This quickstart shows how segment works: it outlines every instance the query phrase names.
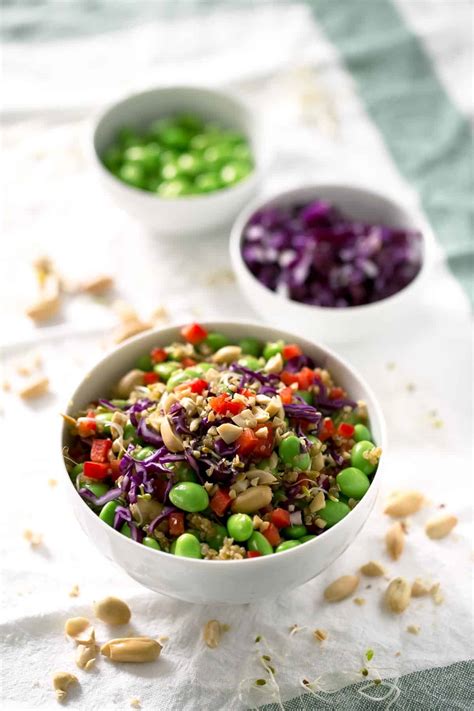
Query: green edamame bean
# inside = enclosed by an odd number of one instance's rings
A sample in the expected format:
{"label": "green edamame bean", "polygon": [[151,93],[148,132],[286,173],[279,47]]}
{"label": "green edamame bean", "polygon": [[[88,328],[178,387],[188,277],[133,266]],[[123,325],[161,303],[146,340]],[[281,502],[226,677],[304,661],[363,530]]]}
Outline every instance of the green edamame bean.
{"label": "green edamame bean", "polygon": [[246,338],[239,341],[238,344],[241,348],[243,354],[250,355],[256,358],[260,357],[262,350],[262,346],[260,342],[256,339],[252,338]]}
{"label": "green edamame bean", "polygon": [[376,470],[377,466],[376,464],[372,464],[364,455],[374,449],[375,445],[371,442],[364,440],[356,443],[352,449],[351,454],[351,462],[352,466],[358,468],[365,474],[370,475]]}
{"label": "green edamame bean", "polygon": [[75,464],[71,472],[71,475],[75,477],[76,477],[83,472],[84,465],[82,464]]}
{"label": "green edamame bean", "polygon": [[105,413],[103,412],[101,413],[97,413],[95,417],[99,432],[110,432],[110,424],[114,413],[109,412]]}
{"label": "green edamame bean", "polygon": [[308,531],[305,525],[294,525],[285,528],[281,531],[286,538],[295,539],[299,539],[306,535],[307,535]]}
{"label": "green edamame bean", "polygon": [[199,372],[199,374],[204,373],[216,366],[211,363],[205,362],[201,362],[203,363],[198,363],[197,365],[193,366],[193,369]]}
{"label": "green edamame bean", "polygon": [[307,471],[311,466],[311,458],[309,453],[305,452],[293,458],[293,467],[302,471]]}
{"label": "green edamame bean", "polygon": [[313,534],[309,534],[300,538],[299,541],[302,543],[304,543],[317,537]]}
{"label": "green edamame bean", "polygon": [[142,354],[137,360],[136,365],[137,368],[144,371],[152,371],[153,367],[153,364],[150,355],[146,354]]}
{"label": "green edamame bean", "polygon": [[283,347],[285,343],[281,340],[276,342],[267,342],[263,350],[263,357],[268,360],[275,355],[282,352]]}
{"label": "green edamame bean", "polygon": [[209,192],[213,192],[220,189],[222,186],[219,176],[214,173],[210,172],[202,173],[195,178],[195,185],[197,192],[205,193]]}
{"label": "green edamame bean", "polygon": [[358,500],[362,498],[367,491],[370,485],[368,477],[361,470],[354,467],[349,467],[343,470],[336,476],[337,483],[342,492],[348,497]]}
{"label": "green edamame bean", "polygon": [[284,541],[277,546],[275,550],[275,553],[283,552],[284,551],[289,550],[296,547],[301,544],[300,540],[286,540],[288,541]]}
{"label": "green edamame bean", "polygon": [[137,451],[135,450],[133,453],[133,457],[135,460],[142,461],[146,459],[152,455],[156,450],[155,448],[148,446],[146,446]]}
{"label": "green edamame bean", "polygon": [[189,529],[188,531],[185,531],[189,534],[193,536],[200,542],[201,542],[201,538],[199,533],[198,531],[193,529]]}
{"label": "green edamame bean", "polygon": [[105,484],[101,483],[89,483],[85,485],[85,488],[92,492],[98,498],[102,496],[109,491],[109,486]]}
{"label": "green edamame bean", "polygon": [[365,441],[372,441],[372,436],[368,428],[364,425],[359,423],[355,425],[354,430],[354,439],[356,442]]}
{"label": "green edamame bean", "polygon": [[131,530],[128,524],[126,523],[124,523],[121,528],[120,531],[121,534],[129,538],[132,538],[132,535]]}
{"label": "green edamame bean", "polygon": [[167,382],[174,370],[181,369],[180,364],[176,362],[172,361],[165,361],[160,363],[155,364],[153,369],[156,374],[165,382]]}
{"label": "green edamame bean", "polygon": [[238,360],[239,364],[252,370],[257,371],[261,369],[261,365],[258,359],[252,356],[246,356]]}
{"label": "green edamame bean", "polygon": [[228,535],[227,529],[223,525],[217,524],[213,524],[213,532],[206,537],[206,541],[211,548],[218,551],[223,544],[224,540]]}
{"label": "green edamame bean", "polygon": [[103,506],[99,514],[99,518],[101,519],[110,526],[113,527],[114,519],[115,515],[115,511],[119,504],[117,500],[112,500],[114,501],[110,501]]}
{"label": "green edamame bean", "polygon": [[195,536],[189,533],[182,533],[176,540],[174,551],[175,556],[195,558],[198,559],[202,558],[200,546],[200,543]]}
{"label": "green edamame bean", "polygon": [[159,544],[156,540],[156,539],[149,537],[145,537],[143,540],[143,544],[148,547],[157,550],[161,550],[161,546]]}
{"label": "green edamame bean", "polygon": [[126,440],[130,439],[135,445],[138,441],[138,437],[136,429],[131,423],[127,423],[124,428],[124,434],[123,436],[125,440]]}
{"label": "green edamame bean", "polygon": [[344,518],[350,511],[350,509],[348,505],[340,501],[336,502],[331,500],[326,500],[326,504],[324,508],[318,511],[318,516],[327,522],[328,527],[334,525]]}
{"label": "green edamame bean", "polygon": [[190,193],[191,183],[183,178],[177,179],[167,181],[165,179],[159,186],[157,192],[161,198],[171,199],[179,197]]}
{"label": "green edamame bean", "polygon": [[144,186],[145,182],[145,176],[144,172],[142,168],[139,164],[129,163],[124,163],[119,169],[118,174],[121,179],[122,180],[132,186],[140,188]]}
{"label": "green edamame bean", "polygon": [[267,538],[257,531],[254,531],[248,540],[247,545],[248,550],[258,551],[263,555],[268,555],[273,553],[273,549]]}
{"label": "green edamame bean", "polygon": [[175,387],[191,380],[200,376],[200,372],[194,369],[186,369],[184,370],[177,370],[171,374],[167,383],[167,390],[172,391]]}
{"label": "green edamame bean", "polygon": [[112,405],[117,406],[115,407],[121,408],[125,407],[128,403],[128,401],[124,399],[112,399],[111,401]]}
{"label": "green edamame bean", "polygon": [[216,332],[210,332],[204,341],[211,349],[214,352],[225,346],[230,345],[231,342],[229,338],[223,334]]}
{"label": "green edamame bean", "polygon": [[296,395],[300,396],[307,404],[312,405],[313,403],[313,395],[311,392],[307,391],[298,390],[297,392],[296,390]]}
{"label": "green edamame bean", "polygon": [[187,512],[199,512],[205,510],[209,504],[209,497],[207,492],[202,485],[192,482],[187,481],[174,485],[169,492],[170,501],[177,507]]}
{"label": "green edamame bean", "polygon": [[301,448],[301,444],[299,439],[294,435],[290,435],[282,440],[279,445],[278,453],[283,462],[286,466],[291,467],[295,458],[300,454]]}
{"label": "green edamame bean", "polygon": [[240,542],[248,540],[251,536],[254,530],[252,520],[247,514],[239,513],[230,516],[227,522],[227,529],[230,537],[234,538],[235,541]]}
{"label": "green edamame bean", "polygon": [[171,542],[169,551],[171,554],[175,554],[176,544],[177,539],[175,539]]}
{"label": "green edamame bean", "polygon": [[187,482],[185,481],[193,482],[197,482],[197,477],[194,471],[186,462],[180,462],[175,464],[172,468],[174,472],[175,481],[180,482]]}

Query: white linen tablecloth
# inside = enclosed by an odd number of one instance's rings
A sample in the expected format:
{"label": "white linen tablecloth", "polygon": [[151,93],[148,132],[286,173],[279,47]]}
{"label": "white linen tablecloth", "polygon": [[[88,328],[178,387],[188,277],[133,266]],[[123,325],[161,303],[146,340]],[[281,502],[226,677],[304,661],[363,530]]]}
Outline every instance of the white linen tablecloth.
{"label": "white linen tablecloth", "polygon": [[[48,327],[34,328],[21,313],[31,286],[31,259],[38,253],[51,255],[63,275],[72,281],[102,272],[115,275],[117,296],[133,304],[145,319],[156,307],[164,305],[172,322],[211,318],[256,318],[231,277],[226,233],[190,241],[160,241],[110,203],[99,189],[81,148],[87,126],[82,111],[66,114],[49,110],[33,114],[26,111],[4,127],[4,150],[9,173],[1,267],[3,370],[14,391],[3,394],[3,501],[1,521],[3,701],[6,709],[56,708],[50,676],[59,669],[77,674],[81,686],[71,689],[67,705],[73,709],[125,709],[137,697],[143,708],[176,711],[232,711],[277,700],[272,684],[256,689],[254,679],[266,677],[258,656],[271,654],[283,700],[302,694],[301,680],[321,677],[320,687],[329,690],[361,679],[362,666],[387,678],[462,661],[471,656],[472,631],[471,568],[471,359],[469,306],[463,293],[444,265],[440,253],[419,307],[391,329],[381,328],[382,338],[337,348],[361,371],[381,400],[388,426],[387,474],[377,506],[356,542],[321,576],[289,594],[256,605],[204,607],[178,602],[146,591],[104,558],[83,535],[64,497],[65,476],[60,464],[59,415],[78,380],[104,351],[116,319],[109,304],[82,297],[69,299],[60,318]],[[313,179],[356,180],[414,202],[416,196],[400,176],[354,92],[352,82],[316,26],[309,27],[306,8],[294,6],[233,13],[231,20],[244,29],[252,18],[260,29],[247,40],[256,47],[251,68],[246,54],[240,74],[229,50],[225,57],[233,68],[234,89],[264,112],[272,128],[269,137],[274,156],[265,187],[266,191]],[[135,633],[169,637],[157,664],[116,666],[102,658],[90,673],[75,668],[73,646],[64,638],[63,625],[68,616],[91,615],[91,601],[110,593],[130,603]],[[384,562],[391,576],[421,577],[440,583],[445,602],[437,606],[430,597],[414,600],[405,614],[393,618],[380,605],[386,579],[363,579],[358,595],[367,602],[359,607],[350,599],[334,606],[323,601],[323,588],[339,575],[352,573],[371,558]],[[382,540],[390,521],[382,512],[386,493],[399,488],[419,488],[431,503],[410,520],[405,553],[396,564],[387,559]],[[14,393],[22,381],[15,371],[19,359],[39,353],[52,390],[36,402],[24,403]],[[442,541],[428,540],[423,529],[424,521],[441,507],[460,518],[454,533]],[[230,626],[217,650],[209,650],[202,642],[202,625],[213,617]],[[217,83],[224,81],[214,54],[200,47],[199,75]],[[317,96],[311,121],[301,113],[299,100],[309,83]],[[43,544],[34,548],[22,537],[26,528],[43,535]],[[281,36],[284,57],[275,58],[272,31]],[[311,637],[313,628],[326,629],[329,638],[321,644]],[[176,69],[177,79],[189,72],[193,58]],[[96,627],[99,641],[111,634],[99,623]],[[267,45],[274,61],[258,62]],[[420,625],[419,635],[408,634],[407,625]],[[370,664],[363,658],[368,647],[375,652]],[[289,628],[296,624],[305,628],[290,637]],[[96,106],[98,96],[91,90],[87,98]],[[28,57],[41,56],[38,48],[30,48]],[[78,597],[68,596],[74,585],[79,587]],[[388,689],[387,707],[397,693]],[[117,52],[112,35],[107,46]],[[268,316],[278,326],[278,313]],[[217,14],[214,23],[228,23]],[[13,49],[7,58],[19,60]]]}

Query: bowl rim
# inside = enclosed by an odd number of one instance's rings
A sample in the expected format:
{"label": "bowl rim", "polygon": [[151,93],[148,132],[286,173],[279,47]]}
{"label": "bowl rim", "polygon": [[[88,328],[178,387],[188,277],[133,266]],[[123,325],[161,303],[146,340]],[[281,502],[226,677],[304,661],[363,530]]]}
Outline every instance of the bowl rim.
{"label": "bowl rim", "polygon": [[[356,379],[373,404],[370,414],[377,423],[380,431],[380,441],[385,461],[387,448],[387,429],[382,409],[372,389],[358,371],[343,358],[325,345],[263,323],[263,327],[278,334],[285,339],[292,339],[292,342],[307,344],[318,348]],[[82,387],[84,382],[98,372],[106,360],[112,360],[125,351],[132,345],[156,336],[158,339],[163,333],[178,332],[185,324],[181,322],[172,322],[166,326],[153,329],[140,334],[111,349],[84,374],[71,395],[63,412],[69,414],[77,393]],[[145,555],[154,555],[165,556],[167,561],[173,561],[175,557],[164,551],[152,549],[124,535],[103,521],[87,504],[78,493],[66,469],[64,457],[64,442],[67,436],[66,422],[62,420],[60,431],[60,456],[67,484],[74,489],[74,494],[93,520],[125,545],[139,546],[142,551],[146,551]],[[250,320],[227,319],[223,321],[203,320],[199,323],[206,328],[215,330],[221,327],[234,326],[245,328],[261,329],[262,323]],[[332,538],[334,529],[341,524],[347,526],[347,522],[355,511],[356,506],[339,522],[305,544],[308,551],[311,545],[316,552],[315,545],[321,545],[321,536],[327,542]],[[219,565],[227,567],[241,564],[243,560],[210,560],[178,557],[179,562],[184,560],[192,566]],[[301,547],[296,547],[275,554],[248,559],[243,559],[249,564],[264,566],[270,565],[275,556],[292,555]],[[376,478],[380,479],[380,465],[371,480],[371,488]],[[360,528],[367,522],[365,518]]]}
{"label": "bowl rim", "polygon": [[245,185],[247,187],[250,180],[257,181],[262,173],[262,159],[256,146],[251,146],[254,165],[252,171],[242,180],[232,185],[207,193],[185,195],[178,197],[164,198],[154,193],[128,184],[118,178],[104,165],[96,148],[96,135],[101,125],[105,122],[112,111],[129,101],[138,100],[147,95],[159,95],[165,93],[171,94],[176,91],[188,91],[207,95],[208,97],[217,96],[232,103],[242,111],[249,119],[254,127],[251,133],[246,138],[250,143],[252,139],[259,138],[261,131],[261,122],[245,100],[243,100],[233,92],[225,91],[205,86],[182,84],[152,87],[141,91],[125,94],[119,99],[109,103],[103,108],[95,112],[89,123],[87,143],[87,152],[92,162],[99,170],[112,184],[121,186],[124,190],[130,190],[135,195],[154,203],[167,204],[182,204],[186,200],[196,201],[210,199],[236,192]]}
{"label": "bowl rim", "polygon": [[[277,191],[266,196],[257,197],[243,208],[235,220],[231,228],[229,248],[231,259],[237,271],[245,274],[255,288],[270,298],[274,298],[280,305],[286,304],[294,308],[302,308],[308,315],[323,314],[335,317],[339,315],[367,313],[371,309],[382,308],[389,303],[393,303],[418,287],[422,279],[424,279],[433,261],[434,236],[429,224],[418,211],[411,210],[407,205],[395,199],[391,194],[382,192],[362,184],[352,183],[334,182],[314,183],[304,184],[281,191]],[[261,283],[252,273],[243,258],[242,251],[243,232],[248,220],[256,211],[269,204],[297,196],[302,193],[314,192],[315,199],[319,190],[340,190],[355,192],[367,199],[373,199],[387,203],[401,211],[414,223],[415,227],[421,234],[422,248],[422,259],[420,269],[414,279],[396,293],[374,302],[349,307],[325,307],[309,304],[288,298],[272,290]]]}

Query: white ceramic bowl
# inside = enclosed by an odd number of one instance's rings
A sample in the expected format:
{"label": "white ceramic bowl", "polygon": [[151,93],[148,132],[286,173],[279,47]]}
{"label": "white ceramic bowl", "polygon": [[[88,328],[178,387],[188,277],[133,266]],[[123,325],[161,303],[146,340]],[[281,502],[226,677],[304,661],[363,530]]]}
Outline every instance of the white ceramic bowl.
{"label": "white ceramic bowl", "polygon": [[[372,484],[363,499],[343,520],[313,540],[288,551],[259,558],[235,561],[213,561],[184,558],[153,550],[124,536],[105,523],[89,508],[78,494],[62,463],[67,492],[77,519],[92,543],[108,558],[120,566],[133,578],[151,590],[186,601],[200,603],[246,603],[277,595],[296,587],[315,577],[335,560],[356,538],[373,508],[385,464],[385,452]],[[320,365],[328,368],[336,379],[356,400],[362,399],[367,403],[372,431],[376,442],[384,449],[386,444],[385,424],[381,410],[373,394],[363,380],[347,363],[325,348],[280,330],[255,324],[226,322],[203,323],[207,329],[221,332],[236,340],[248,336],[273,341],[282,338],[289,342],[296,342]],[[98,397],[107,395],[110,389],[128,369],[134,366],[138,356],[156,346],[165,346],[179,337],[179,327],[170,327],[151,332],[134,338],[104,357],[79,385],[68,404],[67,412],[72,415]],[[67,427],[62,430],[62,447],[69,442]]]}
{"label": "white ceramic bowl", "polygon": [[[392,326],[394,322],[399,321],[416,302],[419,289],[424,282],[432,261],[434,239],[430,227],[421,217],[387,197],[365,188],[334,184],[322,184],[285,191],[269,199],[254,201],[241,212],[232,228],[230,246],[231,260],[243,293],[251,305],[264,320],[326,342],[337,343],[353,341],[376,332],[380,333],[384,326]],[[316,198],[321,198],[329,201],[350,217],[371,222],[420,230],[422,237],[422,267],[415,279],[401,291],[392,296],[375,303],[347,308],[319,307],[290,300],[262,285],[245,264],[242,254],[243,231],[251,215],[263,206],[278,205],[284,206],[307,202]]]}
{"label": "white ceramic bowl", "polygon": [[[154,89],[130,96],[108,108],[95,122],[92,138],[92,157],[102,183],[117,204],[152,230],[162,235],[175,236],[210,231],[230,223],[242,207],[255,193],[260,177],[262,152],[259,127],[257,121],[245,105],[228,94],[216,90],[188,87],[170,87]],[[254,154],[255,169],[248,177],[235,185],[212,193],[180,197],[175,199],[164,199],[152,193],[129,186],[114,176],[103,164],[100,157],[116,138],[118,131],[125,126],[140,130],[146,128],[155,120],[181,112],[193,112],[208,121],[214,121],[230,129],[238,131],[247,136]]]}

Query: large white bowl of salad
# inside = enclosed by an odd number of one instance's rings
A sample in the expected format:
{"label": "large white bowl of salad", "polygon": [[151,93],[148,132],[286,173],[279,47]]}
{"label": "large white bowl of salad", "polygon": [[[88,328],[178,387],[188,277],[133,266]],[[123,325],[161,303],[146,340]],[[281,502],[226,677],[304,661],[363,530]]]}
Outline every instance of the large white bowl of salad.
{"label": "large white bowl of salad", "polygon": [[279,594],[309,581],[333,562],[355,539],[374,506],[385,457],[385,427],[380,407],[367,385],[348,364],[326,348],[280,330],[255,324],[228,321],[169,327],[138,336],[105,356],[77,387],[63,416],[62,447],[68,496],[82,528],[99,550],[147,588],[179,599],[200,603],[247,603]]}

